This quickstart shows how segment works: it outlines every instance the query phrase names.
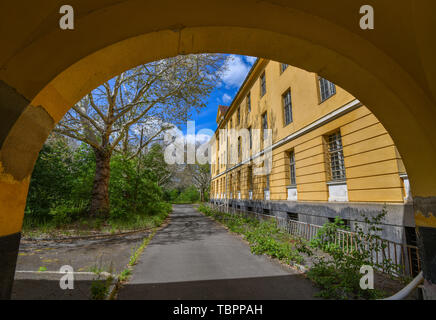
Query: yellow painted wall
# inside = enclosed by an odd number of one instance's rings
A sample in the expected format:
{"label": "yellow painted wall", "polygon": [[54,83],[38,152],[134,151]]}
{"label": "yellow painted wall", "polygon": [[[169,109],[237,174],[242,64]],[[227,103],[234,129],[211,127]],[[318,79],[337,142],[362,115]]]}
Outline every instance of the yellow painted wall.
{"label": "yellow painted wall", "polygon": [[[324,136],[340,129],[342,140],[349,202],[395,202],[400,203],[404,201],[404,186],[399,174],[405,172],[405,167],[392,139],[377,118],[364,106],[360,106],[278,147],[273,150],[273,165],[270,177],[270,200],[287,200],[287,188],[290,184],[289,153],[292,149],[295,154],[298,201],[328,201],[329,196],[328,183],[329,171],[327,149],[324,140]],[[317,120],[356,100],[353,96],[336,85],[336,94],[320,103],[318,75],[290,66],[282,73],[278,62],[260,59],[253,68],[229,109],[223,121],[219,123],[219,129],[261,128],[261,115],[267,112],[269,126],[273,133],[273,144],[310,125]],[[214,167],[213,176],[223,174],[218,178],[213,178],[212,187],[216,180],[223,182],[216,189],[212,189],[212,198],[226,192],[226,176],[228,180],[227,198],[233,193],[233,199],[237,198],[237,192],[240,191],[242,199],[248,199],[248,164],[224,173],[235,164],[222,164]],[[293,122],[285,127],[282,94],[291,89]],[[264,199],[266,176],[253,176],[253,199]],[[265,72],[267,92],[262,98],[260,95],[260,76]],[[250,92],[252,112],[248,112],[246,98]],[[215,147],[218,154],[223,151],[224,145],[220,144]],[[242,119],[238,122],[238,108]]]}

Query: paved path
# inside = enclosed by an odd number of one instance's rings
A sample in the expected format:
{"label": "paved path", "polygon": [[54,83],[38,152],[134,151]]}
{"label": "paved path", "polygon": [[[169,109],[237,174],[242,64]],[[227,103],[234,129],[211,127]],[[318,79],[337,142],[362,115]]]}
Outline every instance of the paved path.
{"label": "paved path", "polygon": [[257,256],[251,253],[249,246],[236,235],[230,233],[221,225],[209,218],[199,213],[192,205],[176,205],[169,225],[157,233],[139,259],[130,281],[119,293],[118,299],[304,299],[312,299],[315,292],[311,282],[296,272],[275,262],[264,256]]}

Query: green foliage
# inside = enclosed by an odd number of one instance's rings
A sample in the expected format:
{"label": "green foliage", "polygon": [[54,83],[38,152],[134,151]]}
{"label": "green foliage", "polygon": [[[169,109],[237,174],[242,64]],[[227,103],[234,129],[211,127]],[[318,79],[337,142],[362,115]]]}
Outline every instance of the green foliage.
{"label": "green foliage", "polygon": [[132,272],[133,271],[129,268],[127,268],[123,270],[118,276],[119,281],[122,282],[127,281],[130,276],[131,276]]}
{"label": "green foliage", "polygon": [[94,300],[105,300],[107,296],[109,293],[109,289],[112,279],[110,279],[105,280],[96,280],[91,283],[91,299]]}
{"label": "green foliage", "polygon": [[129,215],[157,214],[162,210],[161,205],[163,193],[156,183],[155,177],[150,168],[140,169],[139,165],[135,159],[127,159],[121,156],[113,156],[111,163],[111,178],[109,188],[111,207],[111,218],[118,219],[127,219]]}
{"label": "green foliage", "polygon": [[149,151],[143,157],[129,158],[118,155],[113,156],[111,162],[111,175],[109,189],[111,208],[110,216],[108,221],[90,218],[89,209],[95,171],[95,156],[93,150],[85,144],[75,146],[70,144],[63,138],[55,136],[46,143],[41,151],[35,167],[30,184],[23,229],[27,230],[35,228],[46,230],[58,228],[74,223],[86,228],[98,228],[107,223],[115,229],[136,228],[145,228],[160,225],[171,210],[171,206],[163,201],[163,191],[158,185],[159,180],[168,173],[163,157],[163,150],[159,145],[151,147]]}
{"label": "green foliage", "polygon": [[360,280],[362,276],[359,269],[364,265],[368,265],[378,269],[384,270],[388,273],[397,273],[399,270],[398,266],[389,259],[382,259],[383,262],[376,263],[373,258],[374,254],[380,254],[385,247],[379,234],[382,229],[380,225],[386,214],[385,209],[376,216],[371,218],[364,216],[364,221],[368,227],[366,231],[356,222],[355,229],[354,245],[347,253],[341,245],[339,241],[335,243],[335,237],[338,232],[345,229],[343,221],[338,217],[332,222],[326,223],[319,231],[316,236],[311,242],[311,247],[320,249],[329,255],[328,257],[317,257],[315,264],[308,273],[308,277],[314,281],[321,288],[320,297],[335,299],[375,299],[384,295],[380,290],[364,290],[360,288]]}
{"label": "green foliage", "polygon": [[187,188],[182,190],[174,189],[166,190],[164,198],[169,200],[169,202],[179,204],[189,204],[197,202],[200,200],[200,194],[198,190],[195,186],[191,186]]}
{"label": "green foliage", "polygon": [[26,218],[25,223],[30,225],[35,224],[42,224],[54,219],[56,224],[63,219],[59,217],[70,215],[69,210],[71,211],[71,215],[80,215],[84,209],[88,206],[90,199],[90,194],[92,187],[92,179],[89,178],[95,170],[95,162],[92,150],[84,146],[77,148],[71,148],[64,139],[57,139],[44,145],[37,160],[30,183],[26,209]]}
{"label": "green foliage", "polygon": [[280,260],[286,263],[303,263],[303,257],[300,253],[300,249],[296,245],[296,240],[278,227],[274,221],[268,220],[259,221],[258,219],[248,217],[236,214],[224,213],[216,211],[204,205],[200,205],[199,210],[205,214],[224,224],[233,232],[244,235],[245,239],[249,242],[252,253],[259,255],[264,254]]}

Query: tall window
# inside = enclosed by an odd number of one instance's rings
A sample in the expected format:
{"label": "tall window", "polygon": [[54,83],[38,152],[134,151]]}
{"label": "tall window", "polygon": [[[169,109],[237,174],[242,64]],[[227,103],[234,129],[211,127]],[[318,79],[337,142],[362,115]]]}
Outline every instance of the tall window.
{"label": "tall window", "polygon": [[344,161],[342,141],[340,131],[338,131],[328,136],[328,143],[330,163],[330,172],[332,181],[342,181],[346,178]]}
{"label": "tall window", "polygon": [[266,177],[266,190],[269,190],[270,188],[270,174],[267,174]]}
{"label": "tall window", "polygon": [[251,111],[251,95],[249,92],[246,99],[247,106],[247,110],[249,114]]}
{"label": "tall window", "polygon": [[284,110],[285,124],[286,125],[290,124],[293,120],[292,111],[292,106],[291,93],[289,89],[282,97]]}
{"label": "tall window", "polygon": [[321,77],[319,77],[319,81],[320,91],[321,102],[325,101],[327,99],[336,93],[336,89],[335,84]]}
{"label": "tall window", "polygon": [[250,127],[248,128],[249,136],[249,147],[251,151],[252,148],[252,128]]}
{"label": "tall window", "polygon": [[239,170],[237,173],[237,191],[240,191],[241,189],[241,173]]}
{"label": "tall window", "polygon": [[248,169],[248,186],[249,190],[253,190],[253,171],[252,166],[249,166]]}
{"label": "tall window", "polygon": [[263,97],[266,93],[266,80],[265,71],[261,76],[260,80],[261,88],[261,97]]}
{"label": "tall window", "polygon": [[263,136],[265,140],[267,136],[268,123],[267,112],[265,112],[262,117],[262,126]]}
{"label": "tall window", "polygon": [[241,140],[242,140],[241,137],[238,137],[238,162],[242,161],[242,148],[241,143],[242,145]]}
{"label": "tall window", "polygon": [[290,185],[296,185],[296,175],[295,164],[296,166],[295,159],[295,155],[294,151],[291,151],[289,155],[290,167]]}
{"label": "tall window", "polygon": [[240,112],[240,108],[238,108],[237,115],[238,126],[240,123],[241,117]]}
{"label": "tall window", "polygon": [[282,74],[286,69],[287,69],[289,65],[287,64],[281,63],[280,66],[280,70]]}

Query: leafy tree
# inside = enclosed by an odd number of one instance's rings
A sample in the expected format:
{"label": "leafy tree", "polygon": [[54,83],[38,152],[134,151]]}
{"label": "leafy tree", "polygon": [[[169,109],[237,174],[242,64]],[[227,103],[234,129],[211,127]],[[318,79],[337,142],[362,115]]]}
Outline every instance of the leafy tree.
{"label": "leafy tree", "polygon": [[89,145],[95,154],[96,168],[94,178],[91,203],[91,214],[106,216],[109,212],[109,184],[111,171],[110,161],[115,150],[134,156],[138,155],[153,141],[165,131],[189,119],[192,110],[199,110],[205,106],[205,99],[216,85],[225,66],[226,56],[213,54],[179,56],[159,61],[140,66],[125,72],[105,83],[89,94],[71,109],[54,131]]}
{"label": "leafy tree", "polygon": [[90,175],[95,169],[95,160],[93,152],[85,145],[79,146],[73,145],[69,140],[59,136],[52,135],[42,149],[35,165],[29,188],[29,194],[27,200],[26,215],[37,221],[43,222],[51,219],[51,217],[61,205],[66,206],[78,208],[86,208],[89,204],[92,181]]}

